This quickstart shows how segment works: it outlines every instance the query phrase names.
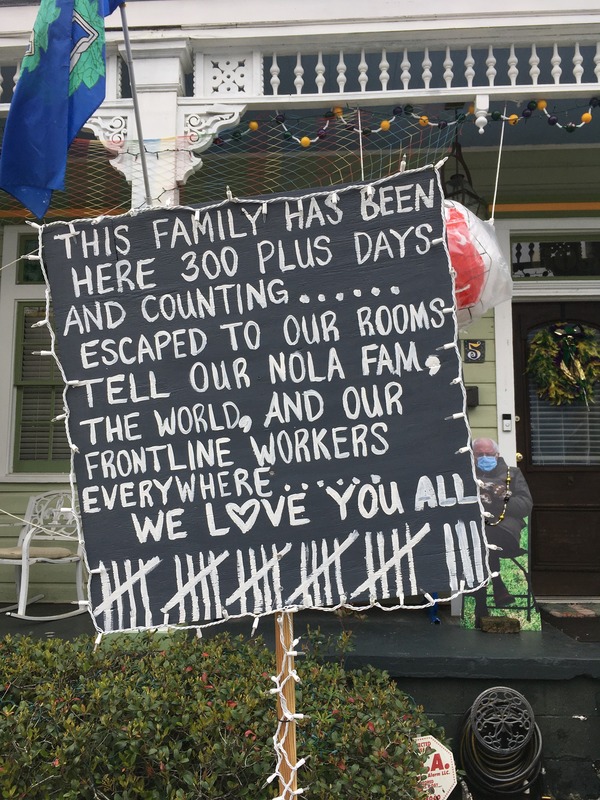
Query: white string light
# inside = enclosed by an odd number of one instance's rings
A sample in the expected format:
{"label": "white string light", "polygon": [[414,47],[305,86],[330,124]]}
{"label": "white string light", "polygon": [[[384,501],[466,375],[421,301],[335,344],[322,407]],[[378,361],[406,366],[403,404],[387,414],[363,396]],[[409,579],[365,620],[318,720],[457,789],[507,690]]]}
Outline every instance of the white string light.
{"label": "white string light", "polygon": [[[77,495],[73,462],[74,456],[78,451],[72,440],[69,428],[69,414],[66,398],[67,391],[73,388],[86,385],[86,381],[76,379],[68,380],[58,359],[55,348],[55,335],[50,324],[50,291],[46,288],[46,312],[45,319],[35,324],[48,326],[52,346],[45,353],[55,359],[65,386],[63,395],[64,417],[68,444],[72,453],[70,477],[71,490],[75,503]],[[373,608],[391,612],[403,609],[428,608],[434,603],[430,595],[424,594],[424,604],[405,604],[403,596],[399,598],[400,602],[393,605],[382,605],[374,595],[370,597],[368,603],[357,605],[350,604],[345,596],[340,597],[340,601],[336,606],[322,607],[319,603],[313,607],[317,610],[333,613],[343,608],[351,612],[361,612]],[[252,635],[256,632],[260,620],[265,616],[272,616],[274,609],[260,613],[250,614],[246,613],[232,614],[223,609],[221,618],[198,625],[197,623],[188,625],[168,624],[162,628],[193,629],[197,631],[219,624],[225,619],[232,620],[244,618],[252,620]],[[181,206],[176,208],[187,210],[198,222],[201,213],[220,208],[231,202],[237,202],[228,186],[227,199],[199,208],[187,206]],[[269,204],[276,202],[283,202],[296,197],[279,195],[271,200],[248,198],[245,202],[257,205],[266,218]],[[337,188],[334,193],[328,193],[333,203],[337,203],[344,194],[355,189],[355,184]],[[41,254],[41,235],[42,227],[49,228],[58,223],[50,223],[45,226],[37,226],[40,243],[38,254],[33,256],[33,260],[39,260],[47,283],[46,269]],[[291,720],[302,719],[302,715],[291,715],[290,719],[279,723],[277,737],[285,739],[285,731],[281,728]],[[369,182],[368,191],[374,193],[376,185],[389,181],[389,175]],[[438,598],[435,602],[446,602],[464,593],[464,580],[462,588],[444,598]],[[280,676],[276,676],[276,685],[274,693],[280,696],[283,689]],[[76,220],[69,224],[69,235],[78,235]],[[298,653],[293,645],[286,653],[285,657],[292,660]],[[292,670],[285,680],[296,682],[300,680],[296,672]],[[456,347],[455,341],[443,345],[441,349],[450,350]],[[315,190],[306,197],[322,196],[324,190]],[[465,417],[465,412],[450,416],[446,419],[457,419]],[[82,540],[80,516],[76,515],[79,535]],[[300,761],[288,767],[296,771],[301,765]],[[443,308],[443,313],[454,313],[454,307]],[[469,447],[462,447],[458,452],[463,453],[468,451]],[[133,212],[129,210],[123,217],[132,216]],[[451,383],[460,383],[461,379],[457,377]],[[433,242],[436,244],[445,240],[440,239]],[[283,708],[287,708],[284,701]]]}
{"label": "white string light", "polygon": [[296,788],[298,770],[305,764],[305,759],[290,761],[288,750],[288,737],[292,736],[294,744],[292,749],[295,759],[295,726],[296,722],[305,718],[303,714],[295,712],[295,708],[290,709],[286,694],[288,683],[292,682],[291,692],[295,693],[295,684],[302,682],[294,667],[294,658],[302,654],[296,649],[300,639],[294,639],[288,647],[286,632],[286,625],[292,624],[286,618],[286,614],[279,614],[276,618],[276,631],[279,637],[279,647],[282,654],[280,667],[278,675],[271,676],[271,681],[276,685],[269,692],[277,697],[278,707],[281,713],[273,739],[273,743],[276,759],[275,770],[268,779],[269,784],[277,778],[283,791],[275,800],[287,800],[303,793],[305,788]]}

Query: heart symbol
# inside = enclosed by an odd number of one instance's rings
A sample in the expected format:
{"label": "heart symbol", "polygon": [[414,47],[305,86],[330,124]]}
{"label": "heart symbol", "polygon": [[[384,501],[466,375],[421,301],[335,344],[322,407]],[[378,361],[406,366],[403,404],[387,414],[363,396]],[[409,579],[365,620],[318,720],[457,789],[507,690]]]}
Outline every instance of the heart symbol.
{"label": "heart symbol", "polygon": [[240,529],[244,533],[248,532],[254,524],[260,510],[260,502],[256,499],[251,499],[240,505],[235,503],[227,503],[225,507],[226,511],[230,518]]}

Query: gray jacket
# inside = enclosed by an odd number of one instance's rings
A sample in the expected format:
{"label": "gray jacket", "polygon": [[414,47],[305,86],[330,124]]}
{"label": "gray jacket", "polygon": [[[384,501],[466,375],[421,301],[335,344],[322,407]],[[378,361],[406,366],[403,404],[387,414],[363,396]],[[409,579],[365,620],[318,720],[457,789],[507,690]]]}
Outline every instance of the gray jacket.
{"label": "gray jacket", "polygon": [[499,517],[503,511],[507,494],[507,472],[510,468],[511,479],[508,490],[505,515],[502,521],[495,527],[511,534],[518,541],[526,518],[530,515],[533,503],[531,495],[525,479],[521,471],[516,467],[508,467],[504,459],[498,456],[498,464],[494,470],[487,472],[477,469],[476,474],[483,484],[480,490],[484,509],[494,516],[488,520],[493,524]]}

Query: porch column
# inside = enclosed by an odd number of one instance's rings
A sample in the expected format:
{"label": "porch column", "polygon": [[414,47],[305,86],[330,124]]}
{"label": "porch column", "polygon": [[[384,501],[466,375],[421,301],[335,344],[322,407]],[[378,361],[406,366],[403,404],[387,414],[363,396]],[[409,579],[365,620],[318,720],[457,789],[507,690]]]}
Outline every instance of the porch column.
{"label": "porch column", "polygon": [[[176,205],[179,201],[179,187],[203,163],[197,154],[210,146],[217,133],[225,127],[236,126],[246,106],[240,104],[231,105],[215,104],[190,104],[180,108],[179,101],[185,94],[185,76],[193,68],[187,40],[165,42],[148,40],[143,42],[132,42],[133,65],[150,188],[151,206]],[[86,123],[106,148],[116,155],[110,164],[124,175],[131,186],[131,208],[136,209],[147,207],[138,133],[132,101],[114,100],[104,102],[98,113]],[[124,56],[124,44],[118,48]]]}

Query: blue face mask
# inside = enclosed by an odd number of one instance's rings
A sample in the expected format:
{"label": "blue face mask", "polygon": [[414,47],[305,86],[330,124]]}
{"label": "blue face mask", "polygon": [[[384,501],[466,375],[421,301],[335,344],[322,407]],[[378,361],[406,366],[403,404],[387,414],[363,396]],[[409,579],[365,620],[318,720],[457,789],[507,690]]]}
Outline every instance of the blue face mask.
{"label": "blue face mask", "polygon": [[477,458],[477,465],[479,469],[485,472],[489,472],[496,468],[498,461],[496,456],[485,455]]}

